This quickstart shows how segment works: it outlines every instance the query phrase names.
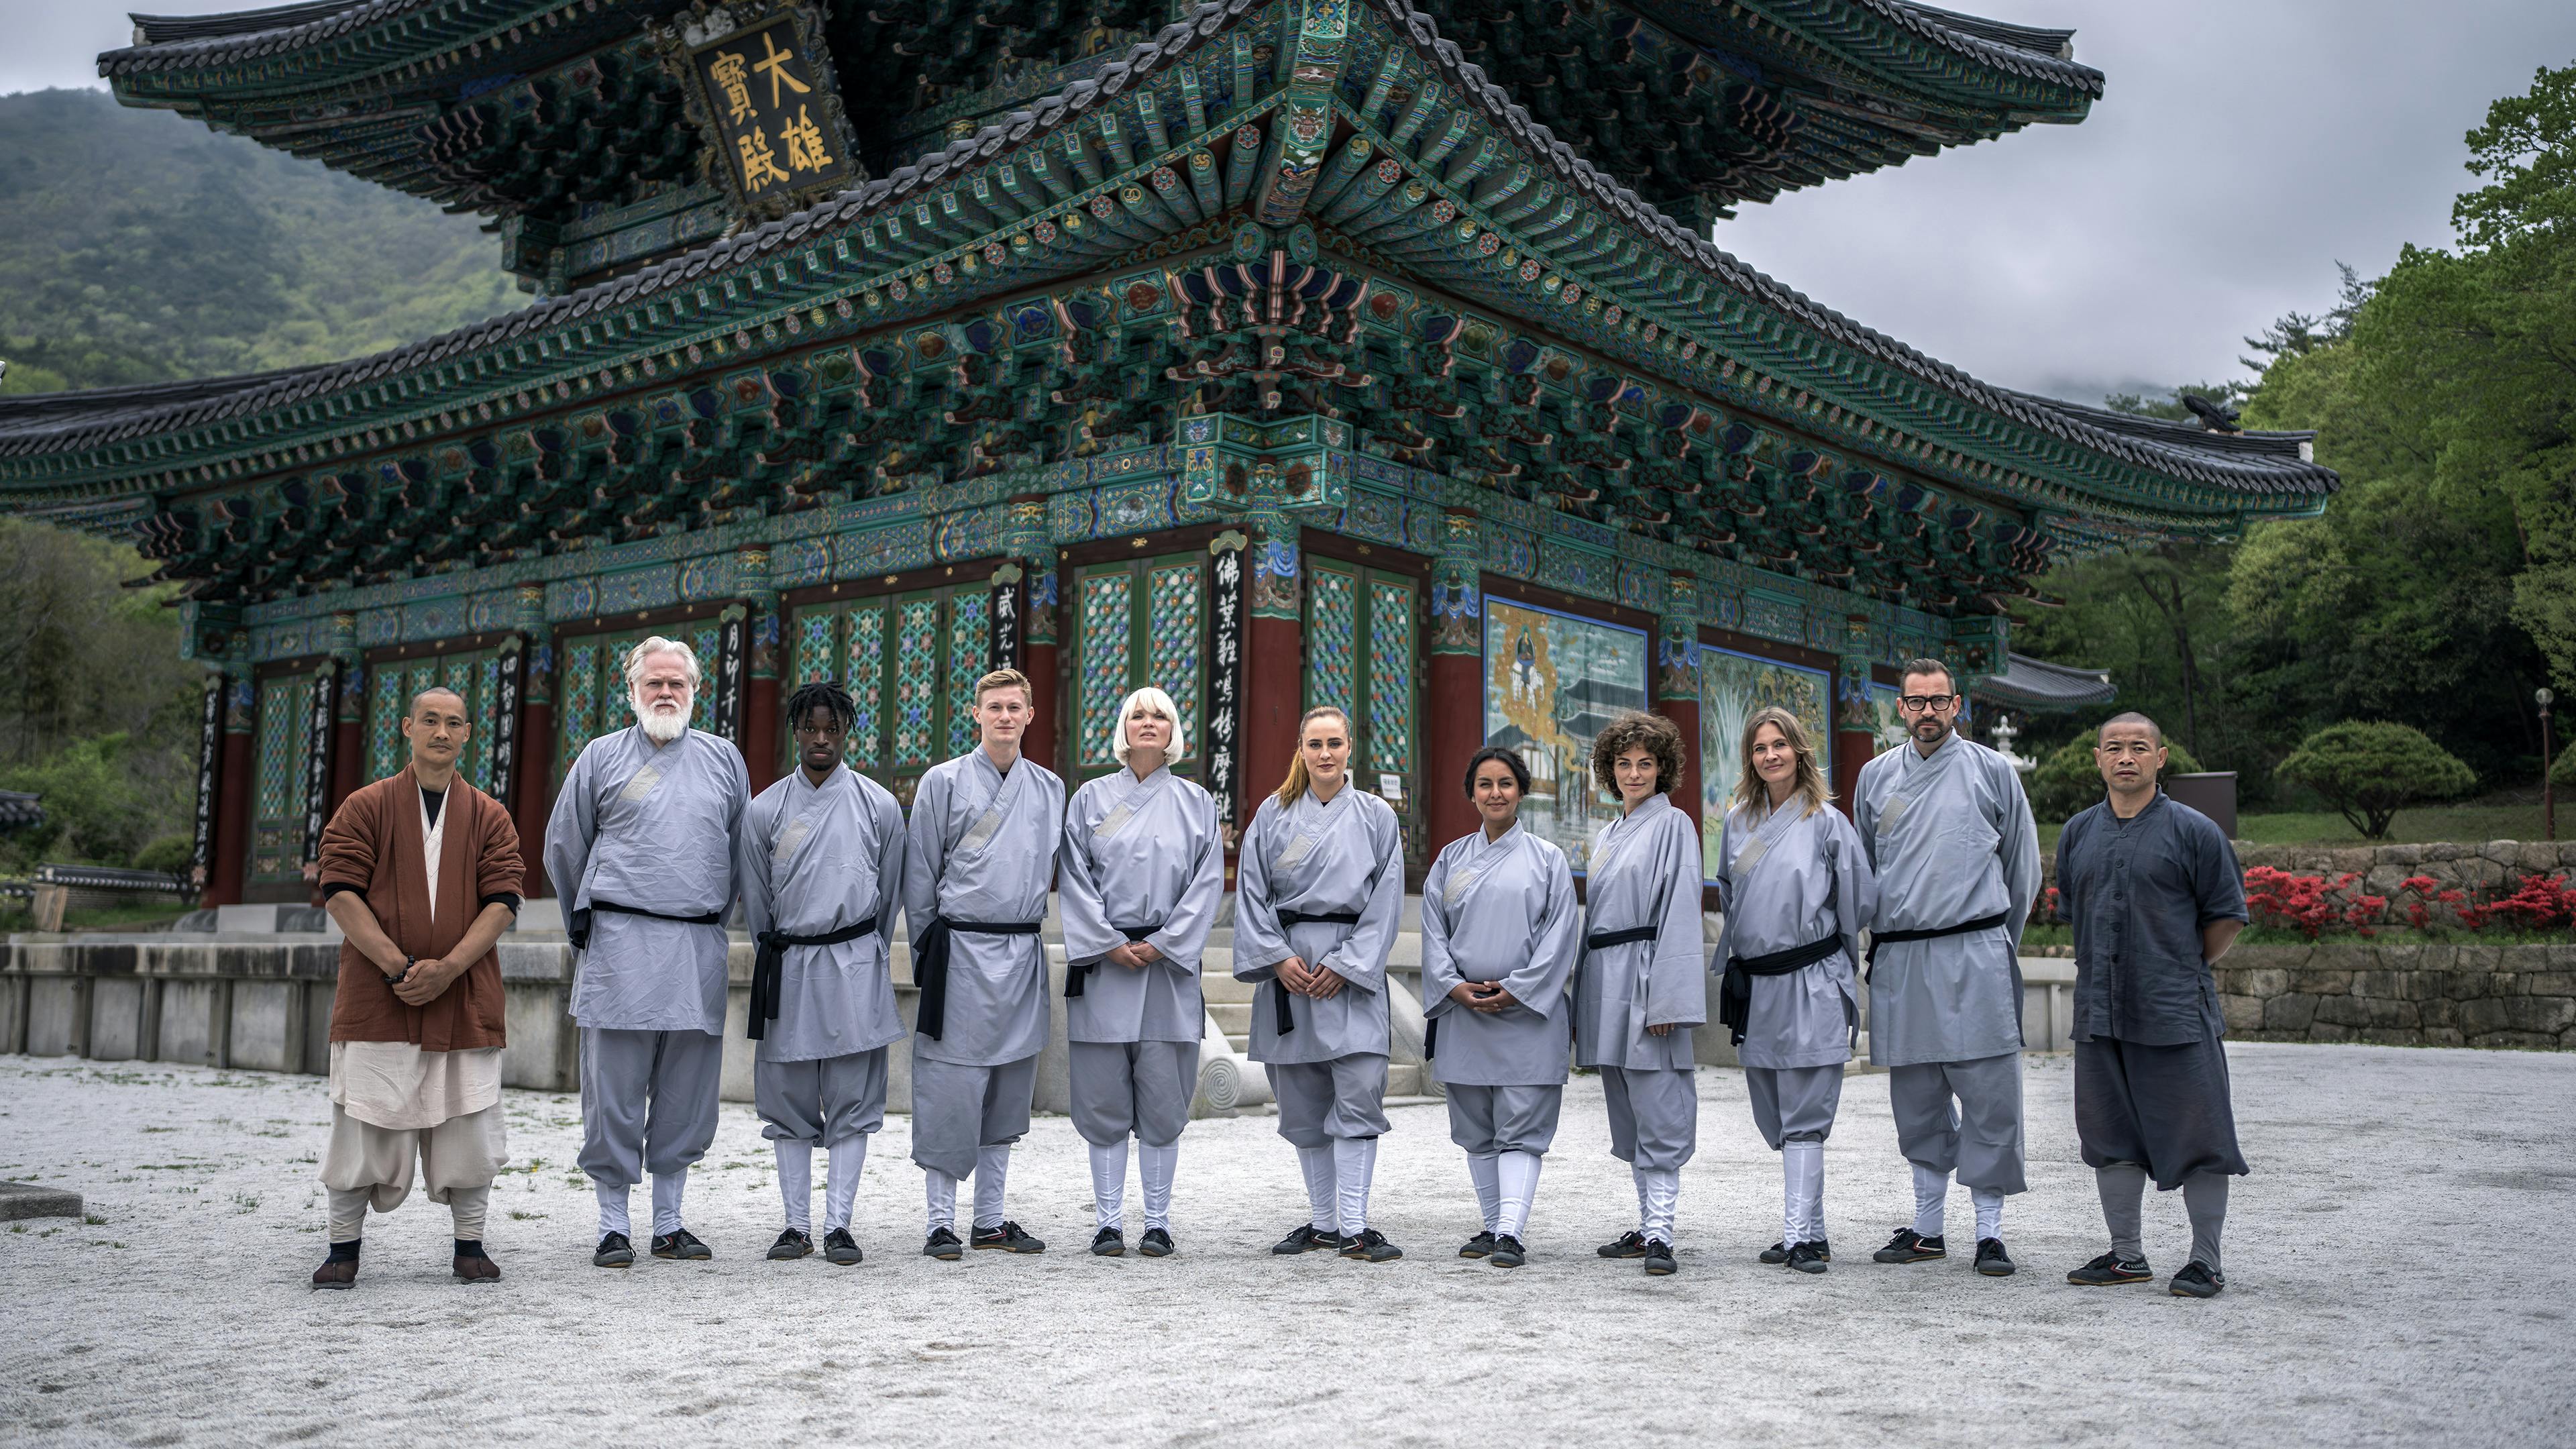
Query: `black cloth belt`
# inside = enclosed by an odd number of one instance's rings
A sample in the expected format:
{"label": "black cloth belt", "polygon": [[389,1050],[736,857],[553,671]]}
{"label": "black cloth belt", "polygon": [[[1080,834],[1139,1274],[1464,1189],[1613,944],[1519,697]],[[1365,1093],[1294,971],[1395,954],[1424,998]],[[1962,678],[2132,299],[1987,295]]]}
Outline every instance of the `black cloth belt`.
{"label": "black cloth belt", "polygon": [[784,955],[788,948],[837,945],[878,933],[878,921],[873,915],[863,921],[820,934],[800,935],[774,930],[757,933],[757,951],[751,989],[747,1034],[751,1040],[764,1039],[766,1023],[777,1018],[782,984]]}
{"label": "black cloth belt", "polygon": [[1039,936],[1043,922],[1007,923],[981,923],[935,918],[912,942],[914,977],[920,992],[915,1032],[938,1040],[944,1037],[945,992],[951,937],[960,933],[1011,936]]}
{"label": "black cloth belt", "polygon": [[1730,1030],[1732,1044],[1742,1045],[1749,1020],[1750,981],[1753,977],[1786,975],[1828,958],[1841,948],[1844,939],[1838,932],[1806,944],[1749,958],[1731,956],[1724,967],[1720,1005],[1720,1022]]}
{"label": "black cloth belt", "polygon": [[[1288,910],[1278,910],[1276,917],[1283,929],[1310,923],[1330,923],[1356,926],[1361,919],[1357,912],[1304,913]],[[1273,983],[1278,1033],[1283,1036],[1296,1030],[1291,1008],[1294,995],[1281,979],[1274,976]]]}
{"label": "black cloth belt", "polygon": [[1657,938],[1660,928],[1652,925],[1643,925],[1619,930],[1591,933],[1586,936],[1584,944],[1586,951],[1597,951],[1640,941],[1650,941]]}
{"label": "black cloth belt", "polygon": [[677,915],[595,899],[587,907],[573,911],[567,919],[567,936],[576,949],[586,950],[593,912],[605,912],[694,925],[721,925],[723,918],[722,910],[698,915]]}
{"label": "black cloth belt", "polygon": [[1869,972],[1874,969],[1875,956],[1883,944],[1927,940],[1976,932],[2006,925],[2010,918],[2010,912],[2006,911],[1945,927],[1879,931],[1874,931],[1866,955],[1864,979],[1869,979]]}
{"label": "black cloth belt", "polygon": [[[1097,960],[1076,965],[1069,963],[1064,995],[1067,1001],[1085,995],[1088,975],[1099,965]],[[1144,941],[1154,932],[1161,929],[1160,925],[1147,926],[1112,926],[1131,943]]]}

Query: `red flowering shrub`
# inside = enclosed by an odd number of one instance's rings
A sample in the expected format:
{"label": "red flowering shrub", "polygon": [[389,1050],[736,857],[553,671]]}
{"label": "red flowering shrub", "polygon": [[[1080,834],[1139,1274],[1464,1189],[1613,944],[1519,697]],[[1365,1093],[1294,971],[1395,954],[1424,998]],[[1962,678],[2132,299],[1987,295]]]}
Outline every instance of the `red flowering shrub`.
{"label": "red flowering shrub", "polygon": [[2564,878],[2523,875],[2516,891],[2492,900],[2485,906],[2483,914],[2489,919],[2502,918],[2530,930],[2543,930],[2576,925],[2576,889]]}
{"label": "red flowering shrub", "polygon": [[2362,936],[2374,936],[2388,904],[2386,897],[2360,893],[2355,887],[2361,877],[2348,871],[2329,884],[2322,876],[2295,875],[2269,867],[2256,866],[2245,872],[2246,900],[2254,925],[2296,930],[2313,941],[2329,930],[2350,930]]}

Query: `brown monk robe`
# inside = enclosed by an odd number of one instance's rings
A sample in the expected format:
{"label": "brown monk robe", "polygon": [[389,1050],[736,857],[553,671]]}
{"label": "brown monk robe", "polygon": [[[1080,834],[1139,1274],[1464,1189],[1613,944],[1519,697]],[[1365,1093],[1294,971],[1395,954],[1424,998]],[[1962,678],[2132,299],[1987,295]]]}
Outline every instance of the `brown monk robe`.
{"label": "brown monk robe", "polygon": [[471,1282],[500,1276],[480,1243],[491,1182],[508,1157],[499,1096],[505,1038],[503,991],[494,943],[518,909],[523,867],[515,828],[505,807],[458,776],[453,766],[467,729],[462,700],[435,688],[417,696],[403,725],[413,751],[409,767],[350,794],[323,833],[320,872],[327,907],[346,933],[330,1031],[331,1135],[320,1176],[330,1195],[331,1256],[314,1275],[315,1287],[344,1288],[354,1280],[365,1210],[390,1212],[410,1194],[417,1166],[429,1199],[449,1206],[455,1221],[454,1276]]}

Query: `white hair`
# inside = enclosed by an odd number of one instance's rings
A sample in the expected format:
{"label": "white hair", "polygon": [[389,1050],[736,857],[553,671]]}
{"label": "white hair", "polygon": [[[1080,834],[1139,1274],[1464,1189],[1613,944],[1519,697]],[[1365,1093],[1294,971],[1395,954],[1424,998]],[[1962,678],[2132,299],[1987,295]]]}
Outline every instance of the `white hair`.
{"label": "white hair", "polygon": [[668,744],[688,728],[693,711],[685,707],[666,715],[658,715],[647,706],[640,693],[640,681],[650,658],[659,654],[677,654],[685,663],[692,698],[702,683],[701,669],[695,650],[682,642],[657,635],[646,638],[627,653],[626,664],[630,706],[643,732],[657,744]]}
{"label": "white hair", "polygon": [[639,681],[648,658],[657,653],[676,653],[684,659],[691,688],[695,690],[703,684],[701,665],[694,648],[680,640],[654,635],[644,639],[628,652],[625,662],[625,676],[631,691]]}
{"label": "white hair", "polygon": [[1130,752],[1127,721],[1139,706],[1170,721],[1173,727],[1173,739],[1164,752],[1166,765],[1182,759],[1187,755],[1187,743],[1181,733],[1181,722],[1176,704],[1165,691],[1150,685],[1131,692],[1119,705],[1113,737],[1113,755],[1121,765],[1127,764]]}

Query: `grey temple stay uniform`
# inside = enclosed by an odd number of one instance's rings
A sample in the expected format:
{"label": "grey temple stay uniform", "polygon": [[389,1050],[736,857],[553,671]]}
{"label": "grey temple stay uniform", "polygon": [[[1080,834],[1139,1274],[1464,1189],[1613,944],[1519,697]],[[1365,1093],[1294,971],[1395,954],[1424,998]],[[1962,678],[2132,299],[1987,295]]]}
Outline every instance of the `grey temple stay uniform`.
{"label": "grey temple stay uniform", "polygon": [[[1284,809],[1273,795],[1263,799],[1238,848],[1234,973],[1238,980],[1276,982],[1278,964],[1294,954],[1312,967],[1331,968],[1347,982],[1334,996],[1320,1000],[1271,987],[1255,992],[1249,1055],[1265,1064],[1279,1107],[1279,1133],[1299,1150],[1317,1231],[1362,1232],[1377,1136],[1389,1130],[1384,1105],[1390,1039],[1385,966],[1400,925],[1404,888],[1400,827],[1388,804],[1348,783],[1327,803],[1309,792]],[[1356,923],[1313,920],[1282,924],[1282,912],[1301,916],[1352,915]]]}
{"label": "grey temple stay uniform", "polygon": [[[1421,988],[1434,1076],[1445,1088],[1453,1140],[1468,1156],[1486,1231],[1518,1237],[1524,1227],[1542,1158],[1555,1137],[1570,1060],[1571,1000],[1566,989],[1579,948],[1580,914],[1565,853],[1516,824],[1494,841],[1480,830],[1443,848],[1423,883]],[[1458,1003],[1448,993],[1465,982],[1503,984],[1515,1003],[1498,1012],[1482,1012]]]}
{"label": "grey temple stay uniform", "polygon": [[756,941],[766,931],[810,939],[872,922],[874,931],[835,943],[785,946],[778,956],[776,1018],[755,1022],[754,1095],[764,1135],[775,1144],[789,1227],[807,1229],[811,1149],[818,1144],[831,1153],[825,1230],[846,1228],[869,1135],[880,1129],[885,1111],[889,1045],[907,1034],[897,1013],[888,964],[888,945],[901,896],[905,842],[903,817],[895,798],[877,782],[840,767],[819,787],[798,767],[763,791],[748,807],[737,863],[746,927]]}
{"label": "grey temple stay uniform", "polygon": [[[1147,1226],[1167,1228],[1170,1173],[1194,1095],[1206,1018],[1200,983],[1201,955],[1223,893],[1223,845],[1214,798],[1201,786],[1159,767],[1141,780],[1125,767],[1081,785],[1066,808],[1059,897],[1067,963],[1066,1003],[1071,1116],[1092,1151],[1099,1227],[1120,1228],[1129,1136],[1142,1145]],[[1137,970],[1106,961],[1108,952],[1139,938],[1153,946],[1159,958]]]}
{"label": "grey temple stay uniform", "polygon": [[[601,1196],[602,1232],[626,1231],[625,1194],[647,1171],[654,1177],[655,1233],[677,1231],[688,1168],[703,1156],[715,1133],[727,995],[727,933],[720,922],[684,919],[721,916],[735,898],[734,864],[749,793],[746,767],[736,747],[719,736],[690,728],[658,749],[638,725],[589,741],[568,771],[549,820],[544,854],[547,872],[570,913],[588,912],[588,942],[579,955],[570,1011],[581,1028],[580,1074],[585,1143],[578,1160]],[[618,912],[611,905],[652,912],[652,916]]]}
{"label": "grey temple stay uniform", "polygon": [[[1577,1065],[1598,1069],[1603,1082],[1614,1155],[1630,1163],[1637,1178],[1643,1235],[1670,1244],[1680,1169],[1695,1154],[1697,1114],[1693,1028],[1706,1021],[1705,960],[1701,930],[1702,848],[1696,823],[1659,794],[1596,831],[1588,853],[1585,940],[1633,929],[1653,928],[1653,937],[1597,949],[1586,945],[1576,973],[1574,1039]],[[1647,1028],[1665,1023],[1674,1029],[1658,1037]]]}
{"label": "grey temple stay uniform", "polygon": [[1996,915],[2003,921],[1984,929],[1915,941],[1875,942],[1869,982],[1871,1059],[1890,1069],[1890,1097],[1902,1154],[1916,1167],[1918,1232],[1936,1237],[1951,1172],[1977,1200],[1981,1238],[2000,1220],[2001,1197],[2025,1190],[2018,945],[2040,878],[2034,819],[2017,774],[2004,757],[1953,732],[1927,758],[1911,742],[1881,753],[1863,766],[1853,796],[1853,821],[1873,860],[1879,891],[1873,931],[1942,930]]}
{"label": "grey temple stay uniform", "polygon": [[2193,1258],[2217,1272],[2228,1177],[2249,1172],[2237,1141],[2215,984],[2202,954],[2202,927],[2220,920],[2247,920],[2242,875],[2232,848],[2214,821],[2160,792],[2136,816],[2122,821],[2104,800],[2070,819],[2058,843],[2059,910],[2072,926],[2077,967],[2074,1009],[2076,1121],[2084,1162],[2095,1170],[2116,1253],[2143,1257],[2138,1224],[2144,1182],[2184,1190],[2194,1228]]}
{"label": "grey temple stay uniform", "polygon": [[[938,1214],[943,1175],[952,1204],[955,1179],[976,1177],[976,1225],[998,1227],[1009,1148],[1028,1128],[1037,1059],[1049,1035],[1048,975],[1041,937],[964,931],[951,935],[943,1024],[937,1036],[922,1027],[913,1035],[913,1160],[931,1174],[932,1226],[950,1226]],[[980,747],[929,769],[917,785],[909,824],[903,892],[909,938],[918,961],[926,932],[935,920],[989,924],[1038,923],[1045,918],[1066,805],[1060,777],[1023,757],[1004,775]]]}

